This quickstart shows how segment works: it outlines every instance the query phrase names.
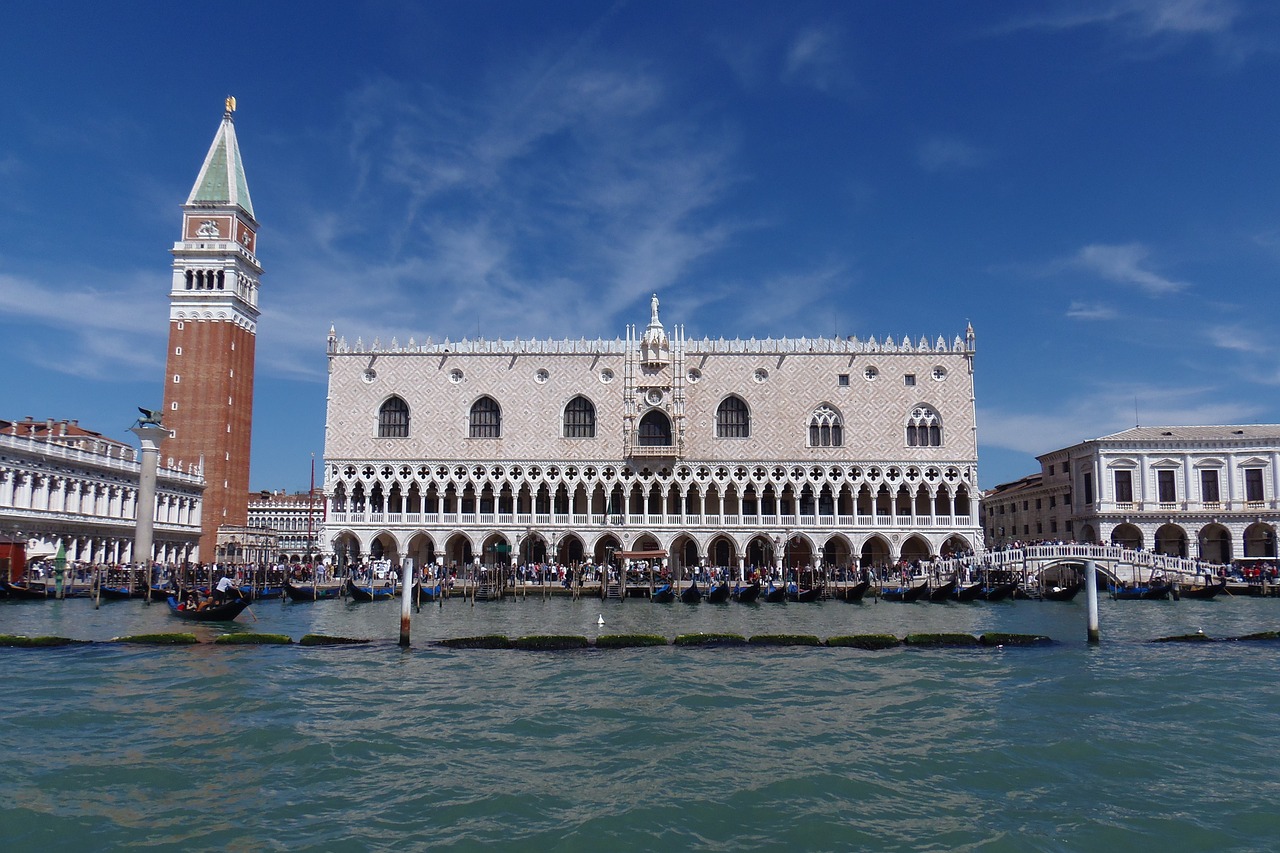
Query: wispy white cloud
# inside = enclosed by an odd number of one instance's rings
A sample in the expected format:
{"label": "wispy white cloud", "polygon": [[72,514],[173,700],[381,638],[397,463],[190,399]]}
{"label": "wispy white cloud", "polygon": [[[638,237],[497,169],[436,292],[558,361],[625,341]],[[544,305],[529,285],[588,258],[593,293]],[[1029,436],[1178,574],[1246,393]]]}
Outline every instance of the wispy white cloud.
{"label": "wispy white cloud", "polygon": [[[136,374],[141,369],[162,367],[166,305],[155,297],[168,291],[168,279],[154,274],[93,274],[97,286],[67,285],[55,286],[24,277],[0,273],[0,314],[27,327],[45,330],[40,336],[48,345],[28,351],[31,358],[38,358],[42,367],[82,378],[113,379],[124,373]],[[23,348],[17,348],[16,357],[24,357]]]}
{"label": "wispy white cloud", "polygon": [[783,65],[783,79],[789,82],[807,85],[824,92],[828,92],[846,88],[850,85],[852,76],[845,59],[843,41],[840,31],[830,25],[813,25],[803,29],[792,38],[787,47]]}
{"label": "wispy white cloud", "polygon": [[923,140],[917,147],[917,159],[922,169],[931,172],[974,169],[985,165],[989,159],[989,154],[973,144],[954,136],[938,135]]}
{"label": "wispy white cloud", "polygon": [[1240,325],[1216,325],[1205,330],[1204,334],[1211,345],[1217,348],[1247,354],[1265,354],[1274,352],[1273,346],[1269,344],[1267,336],[1260,335],[1256,328],[1251,329]]}
{"label": "wispy white cloud", "polygon": [[1111,306],[1095,303],[1087,303],[1079,301],[1072,301],[1066,313],[1067,318],[1090,321],[1097,320],[1112,320],[1118,316],[1117,311]]}
{"label": "wispy white cloud", "polygon": [[1082,247],[1069,262],[1072,266],[1092,272],[1109,281],[1136,287],[1151,296],[1161,296],[1177,292],[1186,288],[1188,284],[1164,276],[1149,268],[1147,262],[1151,253],[1149,248],[1138,243],[1115,245],[1093,244]]}

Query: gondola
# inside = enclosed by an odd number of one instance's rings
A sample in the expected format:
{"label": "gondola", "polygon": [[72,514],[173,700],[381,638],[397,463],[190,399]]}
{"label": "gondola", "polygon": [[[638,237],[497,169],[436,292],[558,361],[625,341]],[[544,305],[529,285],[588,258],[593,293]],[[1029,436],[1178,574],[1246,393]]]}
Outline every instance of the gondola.
{"label": "gondola", "polygon": [[443,589],[440,581],[436,581],[435,585],[429,586],[423,586],[419,583],[418,590],[419,600],[430,602],[438,601],[442,596]]}
{"label": "gondola", "polygon": [[284,589],[290,600],[299,602],[336,599],[342,596],[342,584],[297,584],[287,581]]}
{"label": "gondola", "polygon": [[727,581],[711,587],[706,596],[707,603],[723,603],[729,601],[731,590]]}
{"label": "gondola", "polygon": [[880,591],[880,598],[886,601],[909,603],[917,601],[928,594],[929,583],[925,581],[913,587],[882,587]]}
{"label": "gondola", "polygon": [[251,596],[252,600],[266,600],[282,598],[285,594],[285,590],[283,587],[271,585],[264,585],[253,589]]}
{"label": "gondola", "polygon": [[180,618],[190,621],[232,621],[245,609],[249,606],[250,601],[242,596],[235,599],[217,603],[211,603],[201,608],[187,609],[185,605],[181,605],[176,597],[168,596],[167,601],[171,613]]}
{"label": "gondola", "polygon": [[786,601],[786,588],[775,586],[771,581],[768,586],[763,592],[763,600],[767,603],[782,603]]}
{"label": "gondola", "polygon": [[978,582],[954,589],[954,600],[961,602],[971,602],[979,600],[984,590],[982,582]]}
{"label": "gondola", "polygon": [[819,600],[821,593],[821,588],[800,588],[794,582],[787,585],[787,600],[798,603],[811,603]]}
{"label": "gondola", "polygon": [[1084,586],[1084,584],[1081,580],[1063,587],[1051,587],[1042,591],[1042,598],[1047,601],[1064,602],[1068,602],[1074,599]]}
{"label": "gondola", "polygon": [[984,601],[993,602],[1001,601],[1007,599],[1014,593],[1017,588],[1017,582],[1007,582],[984,587],[979,597]]}
{"label": "gondola", "polygon": [[1216,584],[1185,587],[1180,590],[1181,597],[1196,600],[1209,600],[1226,591],[1226,583],[1225,579]]}
{"label": "gondola", "polygon": [[[52,583],[37,582],[31,583],[25,583],[3,582],[8,597],[20,600],[38,600],[53,599],[58,597],[56,586]],[[88,588],[83,586],[72,589],[69,586],[63,590],[62,598],[83,598],[88,597]]]}
{"label": "gondola", "polygon": [[865,580],[845,589],[842,598],[847,602],[861,602],[870,587],[870,581]]}
{"label": "gondola", "polygon": [[935,603],[945,602],[951,598],[956,588],[956,582],[954,578],[945,583],[935,587],[931,586],[929,591],[928,600]]}
{"label": "gondola", "polygon": [[657,603],[670,603],[675,601],[675,592],[670,584],[664,584],[654,589],[650,597],[652,602]]}
{"label": "gondola", "polygon": [[395,587],[391,585],[386,586],[358,585],[348,577],[346,584],[346,592],[355,602],[368,602],[389,600],[393,598]]}
{"label": "gondola", "polygon": [[1167,600],[1173,588],[1171,583],[1157,583],[1144,586],[1123,587],[1113,586],[1111,592],[1115,600]]}
{"label": "gondola", "polygon": [[732,598],[740,603],[751,603],[756,602],[759,597],[761,590],[761,586],[758,580],[749,585],[736,585],[732,592]]}
{"label": "gondola", "polygon": [[687,604],[697,604],[702,600],[703,594],[697,586],[696,579],[689,584],[689,586],[680,593],[680,597],[681,601]]}

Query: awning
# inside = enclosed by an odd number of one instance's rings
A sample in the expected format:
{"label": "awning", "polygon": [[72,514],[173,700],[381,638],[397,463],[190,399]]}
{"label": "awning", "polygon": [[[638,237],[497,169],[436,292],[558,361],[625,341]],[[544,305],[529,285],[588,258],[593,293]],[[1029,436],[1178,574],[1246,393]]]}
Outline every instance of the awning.
{"label": "awning", "polygon": [[645,550],[643,551],[625,551],[617,552],[616,556],[628,559],[657,559],[666,558],[669,553],[665,550]]}

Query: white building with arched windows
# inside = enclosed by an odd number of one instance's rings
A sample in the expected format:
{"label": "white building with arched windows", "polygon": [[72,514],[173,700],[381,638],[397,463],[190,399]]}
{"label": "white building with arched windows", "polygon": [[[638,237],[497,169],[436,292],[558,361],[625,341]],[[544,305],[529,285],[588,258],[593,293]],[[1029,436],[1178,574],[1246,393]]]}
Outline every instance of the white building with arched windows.
{"label": "white building with arched windows", "polygon": [[655,295],[647,328],[628,327],[622,339],[349,342],[330,329],[324,487],[328,508],[323,538],[338,561],[412,557],[416,563],[606,562],[619,553],[665,552],[672,566],[876,566],[983,548],[978,505],[972,329],[950,340],[833,338],[689,340],[678,326],[669,336],[659,319]]}

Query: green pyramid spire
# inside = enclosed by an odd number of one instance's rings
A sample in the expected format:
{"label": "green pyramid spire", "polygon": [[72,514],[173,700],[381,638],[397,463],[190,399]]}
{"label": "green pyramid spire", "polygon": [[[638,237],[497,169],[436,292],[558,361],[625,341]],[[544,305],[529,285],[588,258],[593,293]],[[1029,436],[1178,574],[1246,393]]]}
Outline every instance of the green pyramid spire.
{"label": "green pyramid spire", "polygon": [[187,201],[187,205],[208,204],[238,206],[256,220],[246,180],[233,121],[235,98],[228,98],[226,111]]}

